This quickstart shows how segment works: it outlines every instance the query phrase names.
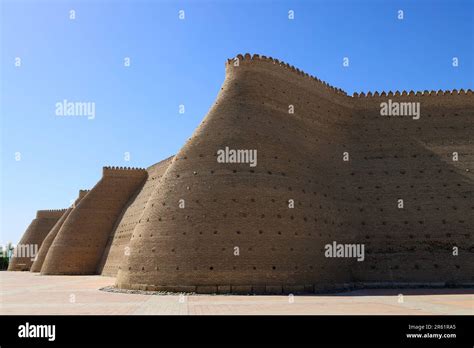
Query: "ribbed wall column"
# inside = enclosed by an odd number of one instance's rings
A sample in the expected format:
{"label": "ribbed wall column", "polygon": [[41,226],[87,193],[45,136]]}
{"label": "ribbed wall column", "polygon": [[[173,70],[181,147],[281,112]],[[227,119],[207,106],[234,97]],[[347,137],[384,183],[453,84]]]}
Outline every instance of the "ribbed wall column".
{"label": "ribbed wall column", "polygon": [[33,263],[36,256],[41,247],[44,240],[51,229],[66,211],[66,209],[62,210],[42,210],[38,211],[35,218],[28,227],[16,248],[17,257],[11,257],[8,269],[10,271],[28,271]]}
{"label": "ribbed wall column", "polygon": [[107,241],[115,223],[126,203],[142,184],[148,175],[145,169],[103,168],[103,177],[79,203],[77,207],[69,214],[49,250],[41,270],[41,274],[96,274],[98,266],[106,246]]}
{"label": "ribbed wall column", "polygon": [[128,248],[131,236],[135,226],[139,223],[148,201],[151,195],[160,184],[162,176],[171,162],[171,157],[147,168],[148,176],[147,180],[132,198],[128,201],[116,223],[112,233],[111,232],[100,266],[99,264],[98,273],[107,276],[111,276],[115,277],[118,271],[121,262],[123,258],[128,252]]}
{"label": "ribbed wall column", "polygon": [[89,190],[82,190],[79,192],[79,196],[71,207],[69,207],[49,232],[45,238],[31,267],[30,272],[40,272],[48,251],[57,235],[64,222],[74,208],[85,195]]}

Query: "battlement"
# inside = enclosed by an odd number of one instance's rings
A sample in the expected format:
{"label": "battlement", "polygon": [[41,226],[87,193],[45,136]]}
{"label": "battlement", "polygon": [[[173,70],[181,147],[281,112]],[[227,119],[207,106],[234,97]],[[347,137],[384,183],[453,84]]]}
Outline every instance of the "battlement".
{"label": "battlement", "polygon": [[134,177],[141,176],[145,177],[147,174],[147,172],[145,168],[126,167],[106,166],[107,167],[103,167],[103,176],[117,176]]}
{"label": "battlement", "polygon": [[448,90],[428,91],[428,90],[413,92],[415,91],[406,92],[408,91],[401,91],[403,92],[398,91],[392,92],[393,91],[386,92],[384,91],[379,93],[378,91],[374,92],[369,91],[366,95],[364,92],[358,93],[354,92],[352,97],[356,98],[369,97],[390,97],[395,96],[393,97],[404,96],[410,96],[414,97],[415,96],[419,97],[424,96],[431,96],[431,97],[435,96],[437,97],[442,96],[465,95],[472,95],[473,91],[470,89],[465,90],[463,89],[457,90],[455,89],[450,91]]}
{"label": "battlement", "polygon": [[239,66],[242,64],[271,64],[275,65],[302,77],[317,84],[317,85],[338,95],[344,96],[348,96],[346,92],[339,88],[332,86],[326,82],[321,80],[316,77],[309,74],[289,64],[278,59],[257,54],[251,55],[247,52],[245,55],[239,54],[236,57],[228,59],[226,63],[226,69]]}
{"label": "battlement", "polygon": [[36,218],[47,218],[45,219],[52,218],[60,218],[64,213],[67,209],[54,209],[50,210],[38,210],[36,214]]}
{"label": "battlement", "polygon": [[242,65],[257,64],[271,64],[282,68],[292,72],[302,77],[315,82],[318,87],[322,87],[327,90],[336,94],[337,95],[347,97],[354,101],[359,100],[362,98],[369,98],[404,97],[421,97],[460,96],[473,95],[473,91],[470,89],[455,89],[450,91],[446,90],[430,91],[426,90],[422,91],[406,91],[372,92],[370,91],[366,93],[362,92],[358,93],[356,92],[350,97],[347,92],[340,88],[335,87],[293,66],[287,63],[274,58],[256,54],[251,55],[247,53],[243,55],[239,54],[233,58],[228,59],[226,62],[226,69],[231,69]]}
{"label": "battlement", "polygon": [[81,199],[91,190],[79,190],[79,198]]}

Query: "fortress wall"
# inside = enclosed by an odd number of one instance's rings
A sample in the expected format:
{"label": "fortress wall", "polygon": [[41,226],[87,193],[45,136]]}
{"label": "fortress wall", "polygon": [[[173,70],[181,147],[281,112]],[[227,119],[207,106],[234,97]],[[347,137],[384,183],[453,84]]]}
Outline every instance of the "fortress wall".
{"label": "fortress wall", "polygon": [[[348,97],[334,93],[336,99],[340,97],[340,104],[331,103],[328,88],[287,68],[269,62],[258,60],[254,62],[246,60],[237,67],[228,64],[225,82],[211,110],[188,142],[176,156],[163,177],[162,183],[151,196],[140,222],[135,226],[130,243],[130,255],[125,257],[117,276],[117,285],[122,288],[233,292],[295,292],[317,288],[329,288],[348,281],[350,261],[341,259],[335,262],[324,257],[323,245],[336,239],[340,242],[353,240],[351,232],[340,227],[344,222],[345,211],[340,205],[344,200],[341,179],[342,154],[348,135],[341,120],[349,117]],[[244,163],[217,163],[217,151],[227,146],[233,149],[257,149],[257,167],[251,167]],[[295,105],[295,114],[288,114],[289,104]],[[294,199],[295,207],[290,209],[287,202]],[[180,209],[178,202],[183,199],[186,207]],[[239,247],[239,256],[235,255],[235,247]]]}
{"label": "fortress wall", "polygon": [[[381,117],[380,112],[381,97],[365,97],[353,115],[360,125],[354,136],[351,163],[353,170],[351,180],[363,212],[358,212],[355,206],[352,222],[360,226],[360,240],[365,242],[368,255],[365,262],[357,263],[354,269],[354,280],[360,282],[381,282],[444,283],[461,284],[474,282],[474,246],[470,229],[474,222],[473,188],[474,148],[472,132],[474,128],[474,98],[471,93],[450,93],[434,95],[425,93],[421,96],[391,96],[394,101],[420,101],[420,120],[414,120],[409,117]],[[404,209],[398,209],[397,202],[401,197],[404,201]],[[454,151],[460,153],[458,162],[452,160]],[[453,256],[454,246],[459,247],[459,256]]]}
{"label": "fortress wall", "polygon": [[163,176],[173,157],[171,157],[147,168],[148,178],[127,203],[124,208],[114,227],[113,231],[110,235],[100,264],[98,268],[98,273],[107,276],[116,276],[120,263],[128,249],[129,242],[133,231],[135,227],[139,222],[148,201],[152,193],[160,183]]}
{"label": "fortress wall", "polygon": [[[474,246],[470,226],[474,226],[474,149],[472,131],[474,127],[474,97],[472,91],[369,93],[349,97],[345,92],[275,59],[246,55],[227,62],[225,80],[214,105],[192,136],[176,156],[158,163],[144,171],[104,169],[104,176],[64,221],[47,255],[42,274],[92,274],[116,275],[119,288],[176,291],[259,293],[296,293],[302,291],[338,289],[352,285],[445,284],[474,284]],[[366,258],[360,263],[354,258],[329,258],[325,256],[325,246],[334,242],[341,244],[364,244]],[[381,116],[381,102],[420,102],[420,119],[404,116]],[[217,153],[227,147],[236,150],[257,150],[257,166],[246,163],[219,163]],[[403,199],[403,209],[397,206],[399,199]],[[453,161],[453,152],[458,153],[458,161]],[[457,257],[453,255],[453,248],[459,248]],[[350,161],[342,160],[346,153]]]}
{"label": "fortress wall", "polygon": [[146,169],[137,169],[104,167],[102,178],[82,199],[77,206],[69,215],[61,227],[48,252],[41,270],[41,274],[95,274],[99,263],[102,257],[107,241],[115,223],[127,201],[143,183],[147,176]]}
{"label": "fortress wall", "polygon": [[48,251],[57,235],[64,222],[74,208],[85,195],[89,190],[80,190],[78,197],[72,206],[68,208],[48,233],[43,242],[30,269],[31,272],[40,272]]}
{"label": "fortress wall", "polygon": [[[118,287],[207,292],[272,292],[341,287],[348,283],[395,282],[425,283],[454,282],[459,284],[472,282],[473,248],[468,226],[472,225],[472,135],[472,92],[450,93],[400,93],[351,97],[276,60],[240,55],[237,67],[232,59],[226,65],[226,79],[216,102],[191,139],[175,157],[134,231],[130,244],[130,255],[126,256],[117,277]],[[394,101],[413,101],[421,103],[421,120],[404,117],[380,117],[380,104],[388,97]],[[218,164],[216,151],[226,146],[235,149],[258,149],[258,165],[254,169],[245,164]],[[365,260],[324,257],[324,245],[334,243],[361,243],[366,247]],[[453,163],[449,157],[457,148],[461,160]],[[462,257],[452,256],[452,246],[459,246]],[[287,209],[287,199],[295,199],[295,209]],[[404,198],[405,209],[397,209],[398,198]],[[350,162],[341,161],[343,152],[350,153]],[[187,206],[181,210],[177,203],[182,198]],[[294,107],[295,114],[287,113],[290,104]],[[235,246],[239,248],[239,256],[234,255]]]}
{"label": "fortress wall", "polygon": [[[14,256],[10,260],[8,270],[11,271],[28,271],[33,263],[34,257],[34,252],[37,252],[41,247],[43,241],[51,229],[65,212],[67,210],[43,210],[37,211],[36,217],[28,227],[17,246],[17,252],[19,257]],[[32,253],[26,254],[19,250],[25,247],[29,248]]]}
{"label": "fortress wall", "polygon": [[63,224],[65,220],[69,215],[72,209],[73,208],[68,208],[60,219],[55,223],[51,229],[47,234],[39,250],[34,262],[32,264],[30,270],[32,272],[40,272],[41,268],[46,257],[47,253],[57,234],[60,228]]}

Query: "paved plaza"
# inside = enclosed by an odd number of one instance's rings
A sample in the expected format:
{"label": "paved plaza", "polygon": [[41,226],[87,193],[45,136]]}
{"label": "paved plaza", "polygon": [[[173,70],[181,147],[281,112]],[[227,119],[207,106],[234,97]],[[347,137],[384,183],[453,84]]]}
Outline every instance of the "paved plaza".
{"label": "paved plaza", "polygon": [[382,289],[360,290],[330,294],[262,296],[222,295],[156,295],[116,293],[98,290],[114,284],[114,278],[99,276],[41,276],[37,273],[23,272],[0,272],[0,314],[7,315],[51,314],[80,314],[133,315],[161,314],[166,315],[260,315],[264,314],[273,315],[283,314],[290,315],[332,315],[351,314],[358,315],[367,314],[400,315],[405,314],[410,315],[451,314],[470,315],[474,314],[474,289]]}

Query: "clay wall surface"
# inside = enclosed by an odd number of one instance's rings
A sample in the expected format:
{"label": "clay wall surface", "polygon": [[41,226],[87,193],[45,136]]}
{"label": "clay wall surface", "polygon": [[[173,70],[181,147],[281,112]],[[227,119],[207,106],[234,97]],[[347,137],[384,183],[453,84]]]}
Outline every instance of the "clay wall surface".
{"label": "clay wall surface", "polygon": [[[367,253],[366,260],[355,264],[353,271],[353,281],[371,283],[406,283],[461,284],[474,282],[474,246],[471,227],[474,223],[474,173],[474,97],[471,91],[449,92],[400,93],[395,95],[355,97],[357,104],[353,116],[353,127],[358,131],[353,133],[351,149],[351,177],[349,181],[353,189],[353,202],[351,222],[357,229],[360,241],[365,243]],[[402,102],[420,102],[420,116],[417,120],[404,116],[380,116],[380,103],[388,100]],[[398,208],[398,199],[403,199],[404,208]],[[459,256],[453,256],[454,247],[458,248]],[[458,153],[458,161],[453,161],[454,152]]]}
{"label": "clay wall surface", "polygon": [[125,204],[147,178],[147,172],[143,169],[137,169],[104,167],[102,178],[82,199],[65,220],[51,246],[41,269],[41,274],[96,274],[98,265],[102,257],[110,233]]}
{"label": "clay wall surface", "polygon": [[[51,229],[66,211],[66,209],[61,210],[43,210],[37,211],[36,217],[27,228],[20,241],[19,245],[23,247],[33,248],[37,253],[40,249],[43,241]],[[12,257],[10,260],[8,270],[11,271],[28,271],[33,263],[35,255],[29,254],[18,254],[18,256],[28,256],[26,257]],[[33,249],[29,250],[33,252]]]}
{"label": "clay wall surface", "polygon": [[151,194],[161,182],[161,178],[164,174],[172,159],[171,157],[147,168],[148,178],[138,190],[130,199],[125,206],[114,227],[113,231],[110,235],[100,264],[98,269],[98,273],[103,275],[115,277],[121,262],[124,256],[128,251],[128,245],[133,231],[138,222],[139,222]]}

